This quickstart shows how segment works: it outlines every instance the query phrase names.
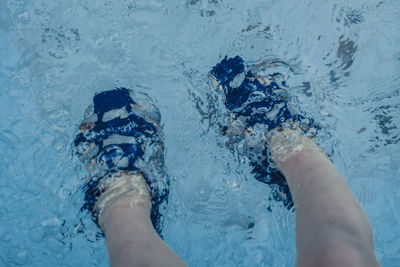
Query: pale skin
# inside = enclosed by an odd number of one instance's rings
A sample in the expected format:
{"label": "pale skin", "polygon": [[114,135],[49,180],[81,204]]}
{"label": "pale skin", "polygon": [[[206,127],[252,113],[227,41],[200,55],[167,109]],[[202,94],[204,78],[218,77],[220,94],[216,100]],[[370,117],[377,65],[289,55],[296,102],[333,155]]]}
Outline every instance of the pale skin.
{"label": "pale skin", "polygon": [[296,266],[323,266],[327,267],[342,266],[349,266],[371,267],[380,266],[375,256],[372,232],[371,227],[363,210],[341,175],[328,158],[313,148],[306,148],[296,155],[288,159],[279,167],[287,180],[294,200],[296,212],[296,241],[297,253]]}
{"label": "pale skin", "polygon": [[150,210],[147,206],[139,204],[133,206],[128,204],[129,200],[121,199],[109,214],[105,221],[103,228],[105,233],[110,261],[112,267],[145,266],[157,266],[161,267],[166,266],[187,266],[167,245],[160,237],[155,230],[150,219]]}
{"label": "pale skin", "polygon": [[[371,227],[363,210],[341,175],[335,167],[324,154],[315,149],[316,145],[307,145],[299,152],[287,158],[278,166],[288,182],[290,190],[294,199],[296,216],[296,243],[297,249],[296,266],[303,267],[323,266],[328,267],[351,267],[371,267],[380,266],[375,256]],[[134,266],[187,266],[167,245],[159,236],[153,228],[150,218],[150,209],[144,205],[130,205],[128,199],[120,199],[113,207],[104,220],[103,230],[106,237],[111,267]]]}

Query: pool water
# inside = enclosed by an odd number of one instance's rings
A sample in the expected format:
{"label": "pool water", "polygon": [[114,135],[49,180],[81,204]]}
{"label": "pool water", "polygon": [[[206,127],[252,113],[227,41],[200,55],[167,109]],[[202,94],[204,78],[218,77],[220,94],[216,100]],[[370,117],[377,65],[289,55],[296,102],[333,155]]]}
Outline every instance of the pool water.
{"label": "pool water", "polygon": [[73,141],[77,127],[94,94],[115,87],[126,87],[145,92],[154,99],[161,111],[166,148],[166,165],[171,181],[169,202],[163,213],[165,217],[163,235],[168,244],[191,266],[293,266],[295,258],[294,212],[285,208],[282,203],[270,199],[271,187],[255,180],[248,161],[237,149],[229,149],[217,125],[226,112],[208,78],[209,71],[224,57],[240,55],[248,65],[262,73],[281,72],[285,77],[291,104],[304,115],[311,117],[322,126],[316,138],[342,173],[367,213],[373,229],[377,255],[383,266],[400,266],[400,120],[400,1],[391,0],[320,1],[306,0],[289,1],[277,0],[189,0],[183,1],[161,0],[38,1],[0,0],[0,149],[2,156],[0,163],[0,266],[109,266],[104,239],[88,214],[80,210],[84,202],[82,188],[88,173],[73,153]]}

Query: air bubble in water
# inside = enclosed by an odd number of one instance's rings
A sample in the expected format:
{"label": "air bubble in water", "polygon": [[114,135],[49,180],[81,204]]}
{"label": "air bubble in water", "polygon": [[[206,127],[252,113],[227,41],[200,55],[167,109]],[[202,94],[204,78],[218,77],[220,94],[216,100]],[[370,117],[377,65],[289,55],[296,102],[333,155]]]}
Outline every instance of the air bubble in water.
{"label": "air bubble in water", "polygon": [[218,186],[215,190],[215,194],[218,198],[223,199],[226,197],[227,193],[227,192],[226,188],[222,187],[223,186]]}
{"label": "air bubble in water", "polygon": [[208,191],[203,188],[202,188],[198,190],[197,193],[199,199],[204,201],[208,200],[209,196]]}

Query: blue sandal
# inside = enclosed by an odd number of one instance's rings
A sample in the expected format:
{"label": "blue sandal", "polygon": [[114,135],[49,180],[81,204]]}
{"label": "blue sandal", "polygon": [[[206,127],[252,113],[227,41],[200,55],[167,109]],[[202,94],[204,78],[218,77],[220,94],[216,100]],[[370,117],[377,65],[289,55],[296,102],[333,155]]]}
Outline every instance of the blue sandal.
{"label": "blue sandal", "polygon": [[80,132],[75,139],[76,152],[81,160],[86,166],[90,173],[90,180],[84,185],[85,199],[83,209],[90,211],[94,220],[98,224],[98,214],[94,207],[97,200],[103,191],[101,184],[114,174],[121,171],[125,171],[142,174],[150,189],[152,198],[152,204],[151,219],[157,231],[161,232],[161,226],[159,208],[160,204],[167,200],[169,183],[164,171],[164,149],[160,124],[160,115],[159,111],[148,96],[143,94],[136,94],[131,90],[124,88],[116,88],[116,89],[96,94],[93,99],[93,107],[88,110],[85,118],[79,126]]}
{"label": "blue sandal", "polygon": [[286,84],[280,73],[273,73],[265,77],[258,76],[250,71],[246,70],[243,59],[238,56],[231,58],[226,57],[211,70],[210,77],[216,89],[222,91],[225,105],[230,114],[231,120],[231,125],[224,125],[221,129],[222,134],[228,136],[231,142],[239,142],[245,139],[245,149],[244,153],[249,157],[254,175],[258,181],[268,184],[272,187],[272,198],[283,203],[290,210],[293,206],[293,200],[289,190],[288,185],[284,177],[277,169],[271,168],[271,163],[267,151],[267,147],[265,134],[269,131],[279,126],[288,121],[297,122],[305,129],[309,129],[313,123],[313,121],[291,111],[288,106],[286,99],[287,95],[284,88],[287,88]]}

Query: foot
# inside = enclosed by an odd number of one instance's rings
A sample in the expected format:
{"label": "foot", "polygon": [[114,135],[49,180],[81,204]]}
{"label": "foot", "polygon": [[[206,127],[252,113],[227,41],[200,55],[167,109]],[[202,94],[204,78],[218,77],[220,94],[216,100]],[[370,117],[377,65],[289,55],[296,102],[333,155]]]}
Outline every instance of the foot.
{"label": "foot", "polygon": [[156,229],[160,230],[158,206],[168,197],[168,180],[164,172],[164,148],[160,128],[160,113],[150,98],[143,94],[137,94],[125,87],[96,94],[93,99],[93,106],[88,109],[85,117],[79,127],[80,132],[75,139],[76,152],[89,171],[90,177],[84,186],[85,196],[85,202],[83,208],[90,211],[95,221],[101,226],[101,218],[117,199],[129,197],[133,204],[152,206],[151,218]]}
{"label": "foot", "polygon": [[273,197],[275,200],[282,201],[286,207],[290,209],[293,205],[293,201],[289,191],[288,185],[282,174],[274,167],[268,155],[267,140],[267,133],[274,129],[284,126],[289,127],[296,122],[299,127],[305,129],[309,128],[312,122],[300,115],[293,112],[288,105],[287,100],[287,87],[282,74],[278,73],[274,73],[264,77],[247,71],[242,58],[238,56],[232,58],[225,58],[218,64],[214,67],[210,73],[210,78],[215,88],[223,95],[224,103],[230,115],[230,123],[221,127],[221,133],[229,138],[230,143],[244,142],[244,149],[243,153],[249,158],[256,178],[260,181],[270,185],[273,189]]}

